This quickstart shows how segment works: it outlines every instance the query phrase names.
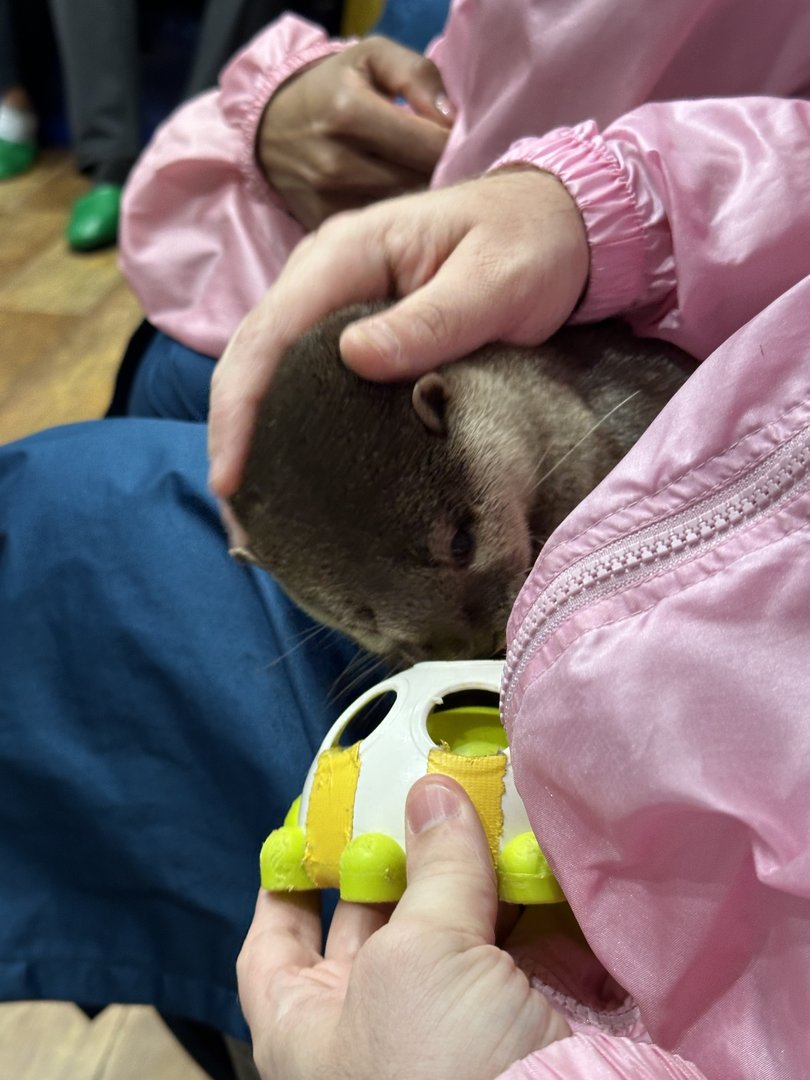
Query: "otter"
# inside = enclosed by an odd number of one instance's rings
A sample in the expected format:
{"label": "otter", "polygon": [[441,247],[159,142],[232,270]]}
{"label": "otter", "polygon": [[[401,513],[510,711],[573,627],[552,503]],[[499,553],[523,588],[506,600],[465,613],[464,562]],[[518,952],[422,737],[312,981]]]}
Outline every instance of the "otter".
{"label": "otter", "polygon": [[263,400],[241,485],[229,503],[246,541],[232,553],[269,571],[293,600],[319,622],[344,632],[366,649],[396,664],[422,660],[496,657],[504,652],[506,622],[515,598],[549,534],[624,455],[693,370],[696,363],[677,348],[657,340],[638,338],[620,321],[564,328],[538,348],[494,343],[410,382],[378,383],[362,379],[345,366],[339,353],[339,334],[349,322],[380,309],[379,303],[344,307],[321,321],[287,351]]}

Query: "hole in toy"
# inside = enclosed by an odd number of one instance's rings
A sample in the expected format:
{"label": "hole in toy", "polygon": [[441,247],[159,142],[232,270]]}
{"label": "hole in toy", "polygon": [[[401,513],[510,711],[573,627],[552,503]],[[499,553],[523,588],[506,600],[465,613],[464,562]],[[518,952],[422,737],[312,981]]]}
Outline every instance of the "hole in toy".
{"label": "hole in toy", "polygon": [[335,740],[335,746],[349,747],[366,738],[374,731],[390,712],[396,702],[397,696],[396,691],[388,690],[364,702],[362,706],[350,717]]}
{"label": "hole in toy", "polygon": [[506,733],[500,721],[498,703],[499,697],[496,692],[484,690],[466,690],[446,695],[440,704],[434,707],[427,719],[427,730],[432,740],[439,746],[446,746],[451,752],[465,756],[483,756],[504,750],[507,746]]}

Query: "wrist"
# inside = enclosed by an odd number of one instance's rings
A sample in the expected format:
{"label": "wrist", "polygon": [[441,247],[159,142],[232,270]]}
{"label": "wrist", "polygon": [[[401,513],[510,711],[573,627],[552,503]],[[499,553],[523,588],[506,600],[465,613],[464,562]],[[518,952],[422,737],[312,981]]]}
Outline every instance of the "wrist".
{"label": "wrist", "polygon": [[[284,204],[267,180],[258,151],[264,117],[277,92],[305,70],[332,55],[343,51],[354,43],[352,39],[330,40],[314,28],[296,43],[296,50],[285,56],[280,51],[283,41],[273,50],[261,48],[261,38],[231,62],[221,76],[222,113],[229,125],[239,132],[241,143],[238,165],[248,190],[258,199],[267,200],[268,196],[280,208],[285,209]],[[280,31],[288,23],[293,24],[301,21],[291,17],[281,19]]]}
{"label": "wrist", "polygon": [[635,306],[643,292],[645,276],[646,244],[643,225],[628,180],[591,121],[572,128],[556,129],[540,139],[519,140],[492,167],[493,171],[515,165],[532,166],[555,177],[566,190],[576,206],[585,229],[589,253],[589,270],[586,286],[576,306],[577,321],[593,321],[621,313]]}
{"label": "wrist", "polygon": [[580,208],[566,186],[556,174],[532,162],[517,160],[496,164],[487,175],[522,174],[533,187],[536,206],[541,207],[543,232],[551,234],[552,230],[547,223],[553,221],[556,227],[552,233],[557,236],[557,253],[560,272],[566,274],[570,282],[572,293],[567,308],[566,319],[579,308],[588,290],[590,275],[590,249],[587,230]]}

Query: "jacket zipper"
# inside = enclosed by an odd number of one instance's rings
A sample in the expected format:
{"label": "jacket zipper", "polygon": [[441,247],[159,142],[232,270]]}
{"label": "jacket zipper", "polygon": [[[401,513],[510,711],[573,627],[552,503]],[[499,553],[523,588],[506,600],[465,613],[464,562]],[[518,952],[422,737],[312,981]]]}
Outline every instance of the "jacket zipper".
{"label": "jacket zipper", "polygon": [[505,665],[502,690],[502,712],[507,714],[514,689],[531,658],[565,620],[584,606],[635,585],[701,555],[737,531],[749,526],[794,497],[810,484],[810,432],[805,429],[780,446],[749,472],[726,485],[719,492],[698,501],[667,519],[642,529],[631,536],[613,542],[561,572],[538,596],[527,613],[509,650]]}

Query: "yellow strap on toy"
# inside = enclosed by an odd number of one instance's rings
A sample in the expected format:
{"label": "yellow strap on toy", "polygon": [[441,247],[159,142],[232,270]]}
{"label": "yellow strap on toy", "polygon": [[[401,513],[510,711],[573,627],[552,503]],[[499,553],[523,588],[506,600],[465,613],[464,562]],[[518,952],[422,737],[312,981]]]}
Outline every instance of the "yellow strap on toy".
{"label": "yellow strap on toy", "polygon": [[306,827],[307,843],[304,861],[308,874],[319,887],[338,887],[338,867],[341,853],[352,836],[354,808],[360,769],[360,743],[346,749],[329,749],[320,754],[308,802]]}
{"label": "yellow strap on toy", "polygon": [[428,773],[442,773],[456,780],[464,787],[477,811],[485,831],[494,863],[497,859],[503,823],[502,799],[505,789],[504,779],[507,765],[506,754],[498,753],[469,757],[434,747],[428,754]]}

